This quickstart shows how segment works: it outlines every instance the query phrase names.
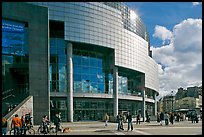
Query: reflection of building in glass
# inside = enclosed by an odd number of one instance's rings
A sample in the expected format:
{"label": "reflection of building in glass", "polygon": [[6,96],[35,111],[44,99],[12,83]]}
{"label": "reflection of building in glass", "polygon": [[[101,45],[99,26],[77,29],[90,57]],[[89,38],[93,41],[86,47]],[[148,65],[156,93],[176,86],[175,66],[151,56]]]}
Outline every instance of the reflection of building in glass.
{"label": "reflection of building in glass", "polygon": [[[116,116],[119,112],[131,111],[134,116],[140,111],[145,118],[145,109],[151,115],[155,115],[157,110],[155,98],[158,93],[158,68],[156,63],[151,57],[150,45],[149,40],[149,35],[145,26],[135,12],[122,3],[112,2],[71,2],[67,3],[55,2],[56,3],[48,2],[31,2],[27,3],[3,3],[3,20],[5,17],[8,21],[15,20],[16,23],[21,22],[25,22],[29,33],[25,35],[26,37],[29,57],[28,66],[29,70],[27,75],[30,95],[34,96],[34,114],[39,120],[45,109],[49,111],[51,119],[56,111],[62,111],[62,121],[91,120],[102,120],[104,114],[107,113],[112,117]],[[28,14],[22,13],[20,11],[7,12],[9,6],[13,6],[12,10],[19,9],[24,9]],[[33,19],[28,18],[34,14]],[[20,51],[26,51],[26,47]],[[8,76],[12,73],[8,71]],[[18,15],[13,16],[14,12]],[[39,122],[36,118],[34,121]],[[39,108],[36,106],[42,106]]]}

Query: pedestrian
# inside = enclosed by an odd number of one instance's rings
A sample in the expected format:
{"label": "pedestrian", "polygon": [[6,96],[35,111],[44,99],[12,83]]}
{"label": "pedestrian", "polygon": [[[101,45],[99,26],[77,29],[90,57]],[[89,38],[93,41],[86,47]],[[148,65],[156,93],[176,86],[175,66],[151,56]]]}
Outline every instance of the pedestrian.
{"label": "pedestrian", "polygon": [[43,131],[46,135],[48,132],[48,126],[50,122],[47,115],[44,115],[42,121]]}
{"label": "pedestrian", "polygon": [[131,132],[133,130],[132,117],[131,113],[129,112],[128,112],[127,116],[128,124],[128,128],[127,130],[128,132],[131,126]]}
{"label": "pedestrian", "polygon": [[158,111],[157,113],[157,121],[159,124],[160,120],[160,115]]}
{"label": "pedestrian", "polygon": [[26,125],[32,125],[31,116],[30,112],[29,114],[28,112],[25,116],[25,121]]}
{"label": "pedestrian", "polygon": [[141,117],[139,113],[136,118],[136,124],[140,124],[140,117]]}
{"label": "pedestrian", "polygon": [[168,125],[169,121],[169,116],[167,112],[166,111],[164,115],[165,125]]}
{"label": "pedestrian", "polygon": [[124,120],[124,116],[121,112],[120,117],[120,129],[123,130],[124,130],[123,125]]}
{"label": "pedestrian", "polygon": [[20,135],[20,131],[22,126],[21,120],[18,116],[18,114],[15,114],[15,116],[12,121],[12,125],[14,126],[14,135]]}
{"label": "pedestrian", "polygon": [[107,127],[108,126],[109,116],[106,112],[104,117],[105,123],[105,127]]}
{"label": "pedestrian", "polygon": [[162,126],[164,122],[164,113],[162,111],[160,114],[160,125]]}
{"label": "pedestrian", "polygon": [[2,117],[2,135],[6,135],[7,133],[7,119],[4,117]]}
{"label": "pedestrian", "polygon": [[120,115],[119,113],[116,117],[116,122],[118,123],[117,130],[120,130],[120,122],[121,124],[120,119]]}
{"label": "pedestrian", "polygon": [[60,126],[61,118],[60,120],[59,113],[56,113],[54,120],[54,124],[56,127],[56,132],[59,131],[61,131]]}
{"label": "pedestrian", "polygon": [[148,112],[146,110],[146,122],[150,123],[150,116]]}
{"label": "pedestrian", "polygon": [[196,122],[195,121],[195,113],[193,112],[192,111],[191,118],[192,123]]}
{"label": "pedestrian", "polygon": [[170,113],[170,122],[173,126],[174,120],[174,114],[172,113]]}
{"label": "pedestrian", "polygon": [[198,122],[198,115],[196,111],[195,116],[195,120],[197,124]]}
{"label": "pedestrian", "polygon": [[22,127],[21,130],[21,135],[26,135],[26,125],[24,115],[22,115],[21,118]]}

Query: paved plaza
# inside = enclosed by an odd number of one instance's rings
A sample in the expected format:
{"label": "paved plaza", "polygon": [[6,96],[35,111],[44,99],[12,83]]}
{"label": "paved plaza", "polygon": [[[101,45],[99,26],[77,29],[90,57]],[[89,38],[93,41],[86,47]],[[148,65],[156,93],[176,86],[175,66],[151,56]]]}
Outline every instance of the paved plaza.
{"label": "paved plaza", "polygon": [[[160,126],[160,124],[154,121],[150,123],[143,122],[142,121],[140,125],[136,125],[136,123],[133,123],[134,129],[133,131],[128,131],[127,133],[127,123],[124,123],[124,131],[118,131],[116,130],[117,126],[117,123],[108,123],[108,127],[104,127],[105,123],[103,122],[75,122],[71,123],[67,122],[68,123],[62,123],[63,128],[68,127],[72,130],[68,133],[60,133],[57,135],[202,135],[202,121],[199,121],[199,123],[191,123],[191,121],[187,121],[177,122],[176,121],[174,125],[163,126]],[[36,131],[37,129],[37,127],[39,126],[35,126]]]}

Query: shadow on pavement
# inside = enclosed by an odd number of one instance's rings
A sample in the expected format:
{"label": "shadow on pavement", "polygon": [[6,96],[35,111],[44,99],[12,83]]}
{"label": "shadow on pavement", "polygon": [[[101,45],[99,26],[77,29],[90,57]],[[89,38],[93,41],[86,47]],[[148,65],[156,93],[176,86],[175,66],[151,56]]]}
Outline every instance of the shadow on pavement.
{"label": "shadow on pavement", "polygon": [[110,133],[114,133],[110,130],[97,130],[93,132],[101,132]]}

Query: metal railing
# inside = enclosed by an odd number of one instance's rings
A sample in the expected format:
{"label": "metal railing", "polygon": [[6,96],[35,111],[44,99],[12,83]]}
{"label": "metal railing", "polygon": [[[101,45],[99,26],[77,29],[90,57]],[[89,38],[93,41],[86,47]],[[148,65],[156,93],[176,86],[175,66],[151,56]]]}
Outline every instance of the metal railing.
{"label": "metal railing", "polygon": [[2,100],[3,100],[13,95],[13,93],[14,89],[12,88],[13,89],[9,89],[7,90],[2,92]]}

